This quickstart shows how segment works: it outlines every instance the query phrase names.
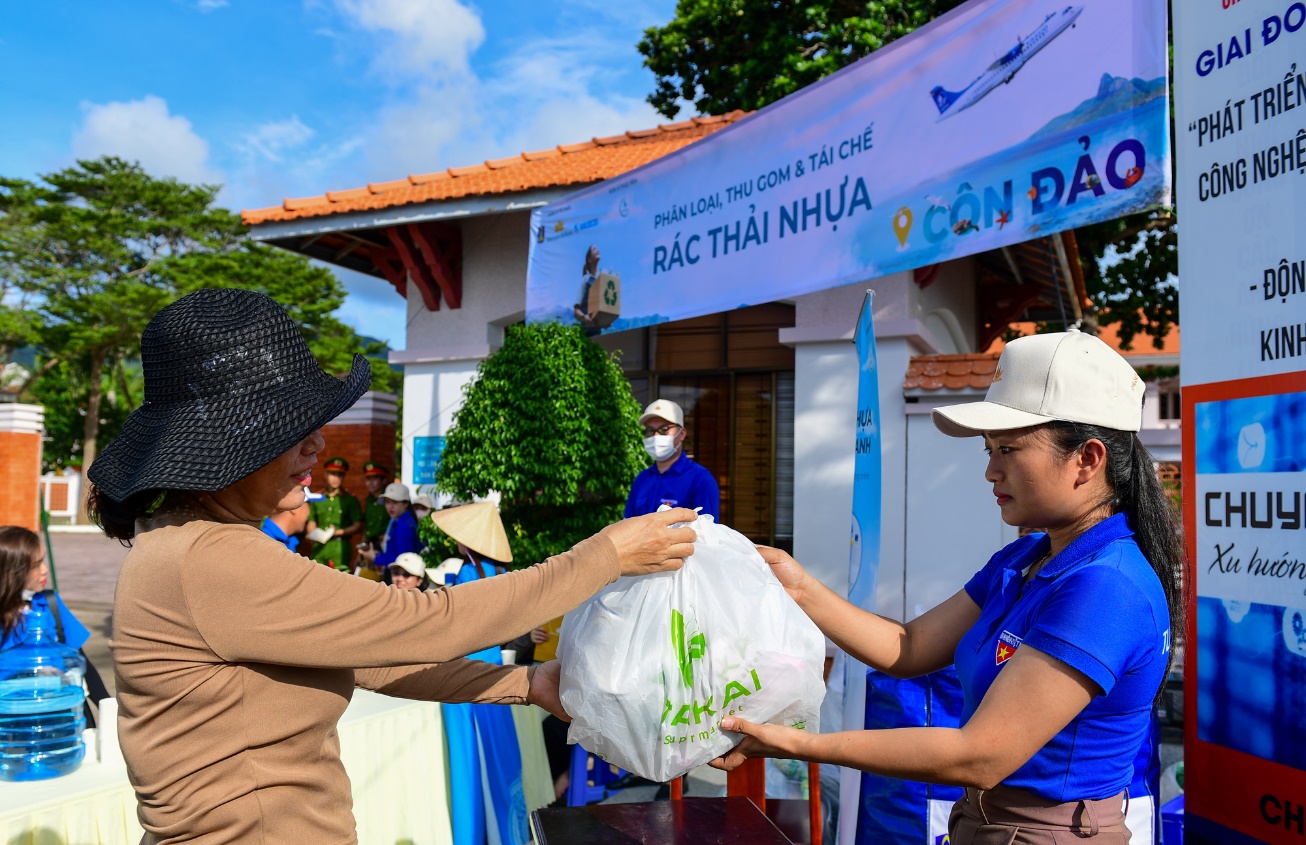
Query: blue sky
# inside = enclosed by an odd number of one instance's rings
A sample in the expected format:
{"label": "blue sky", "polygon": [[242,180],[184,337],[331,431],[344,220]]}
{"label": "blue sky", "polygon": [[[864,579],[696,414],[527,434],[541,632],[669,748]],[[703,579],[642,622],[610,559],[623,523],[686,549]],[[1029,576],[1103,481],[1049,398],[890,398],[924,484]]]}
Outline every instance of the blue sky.
{"label": "blue sky", "polygon": [[[153,174],[224,185],[219,203],[234,209],[278,205],[284,196],[305,196],[455,166],[666,122],[644,100],[654,83],[635,48],[644,28],[670,20],[675,0],[481,0],[51,0],[40,3],[8,3],[0,20],[0,92],[0,175],[30,179],[81,159],[109,153],[140,161]],[[357,274],[341,273],[351,294],[341,316],[365,334],[403,344],[404,303],[387,283]]]}

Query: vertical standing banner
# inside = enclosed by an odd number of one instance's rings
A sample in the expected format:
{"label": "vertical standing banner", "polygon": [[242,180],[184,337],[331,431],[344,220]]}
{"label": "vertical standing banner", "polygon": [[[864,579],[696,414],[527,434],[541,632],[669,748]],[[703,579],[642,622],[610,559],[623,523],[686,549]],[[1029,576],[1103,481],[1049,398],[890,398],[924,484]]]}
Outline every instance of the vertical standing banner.
{"label": "vertical standing banner", "polygon": [[534,211],[527,281],[527,320],[580,323],[594,332],[618,331],[773,301],[957,258],[1170,203],[1170,157],[1166,5],[1165,0],[972,0],[887,47],[687,147]]}
{"label": "vertical standing banner", "polygon": [[[873,313],[873,291],[867,291],[857,324],[855,342],[859,364],[848,600],[855,605],[873,613],[876,609],[876,590],[880,557],[882,487],[879,384]],[[865,665],[849,657],[845,660],[843,730],[864,730],[867,678]],[[856,833],[861,775],[857,770],[841,769],[839,830],[841,843],[852,843]]]}
{"label": "vertical standing banner", "polygon": [[1184,409],[1183,500],[1191,595],[1185,647],[1186,836],[1214,842],[1306,843],[1306,234],[1306,3],[1289,0],[1186,0],[1174,3],[1177,149],[1183,342],[1181,364]]}

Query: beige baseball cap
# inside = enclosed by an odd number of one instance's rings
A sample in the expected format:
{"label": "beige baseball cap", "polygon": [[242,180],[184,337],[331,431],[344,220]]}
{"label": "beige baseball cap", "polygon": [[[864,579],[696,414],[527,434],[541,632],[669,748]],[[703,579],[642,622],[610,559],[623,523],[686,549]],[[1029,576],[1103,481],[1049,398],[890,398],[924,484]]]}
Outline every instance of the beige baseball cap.
{"label": "beige baseball cap", "polygon": [[411,575],[419,577],[424,576],[426,567],[424,559],[418,554],[413,552],[407,552],[397,555],[394,561],[390,564],[390,568],[399,568]]}
{"label": "beige baseball cap", "polygon": [[684,423],[683,409],[677,403],[664,399],[658,399],[647,406],[644,412],[638,420],[638,424],[642,426],[650,419],[655,417],[663,419],[682,427]]}
{"label": "beige baseball cap", "polygon": [[931,418],[942,433],[956,437],[979,436],[986,432],[1023,428],[1057,420],[1089,424],[1117,430],[1136,432],[1141,429],[1144,383],[1129,363],[1100,339],[1080,331],[1019,337],[1005,345],[984,401],[934,409]]}
{"label": "beige baseball cap", "polygon": [[396,502],[409,502],[411,498],[408,488],[403,483],[393,482],[388,485],[378,499],[385,499]]}

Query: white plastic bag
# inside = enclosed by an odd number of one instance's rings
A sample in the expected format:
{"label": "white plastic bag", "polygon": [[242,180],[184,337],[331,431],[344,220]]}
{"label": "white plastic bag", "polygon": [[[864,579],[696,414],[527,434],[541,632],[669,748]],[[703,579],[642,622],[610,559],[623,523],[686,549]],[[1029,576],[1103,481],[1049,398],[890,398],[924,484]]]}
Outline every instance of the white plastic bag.
{"label": "white plastic bag", "polygon": [[666,782],[725,753],[740,741],[741,735],[719,731],[720,719],[732,713],[753,722],[787,725],[817,732],[823,687],[824,636],[786,593],[750,540],[704,515],[690,525],[698,532],[694,553],[679,571],[618,579],[564,618],[558,649],[561,666],[560,698],[573,720],[567,738],[615,765],[655,781]]}

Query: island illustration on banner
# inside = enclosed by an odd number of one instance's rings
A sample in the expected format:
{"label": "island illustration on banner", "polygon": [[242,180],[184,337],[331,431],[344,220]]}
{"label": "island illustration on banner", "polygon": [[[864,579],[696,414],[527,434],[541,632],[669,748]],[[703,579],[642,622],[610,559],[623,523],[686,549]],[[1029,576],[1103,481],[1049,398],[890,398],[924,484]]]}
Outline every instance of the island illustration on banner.
{"label": "island illustration on banner", "polygon": [[[1171,203],[1166,8],[1161,0],[1099,0],[1079,4],[1042,0],[974,0],[865,59],[665,157],[533,211],[527,290],[527,320],[584,323],[593,331],[613,332],[781,299],[986,251]],[[619,301],[609,304],[597,329],[589,295],[596,275],[620,280]]]}

